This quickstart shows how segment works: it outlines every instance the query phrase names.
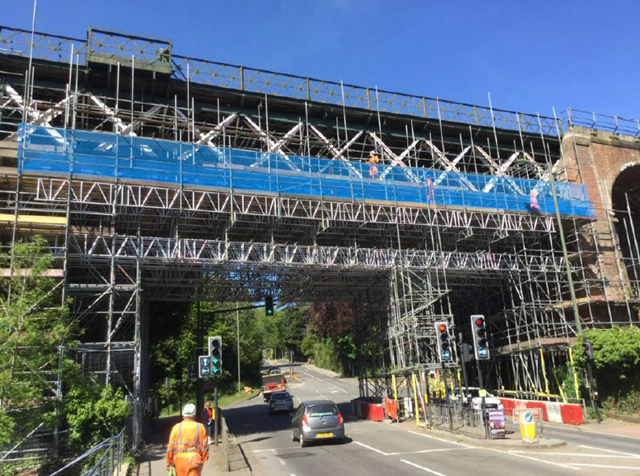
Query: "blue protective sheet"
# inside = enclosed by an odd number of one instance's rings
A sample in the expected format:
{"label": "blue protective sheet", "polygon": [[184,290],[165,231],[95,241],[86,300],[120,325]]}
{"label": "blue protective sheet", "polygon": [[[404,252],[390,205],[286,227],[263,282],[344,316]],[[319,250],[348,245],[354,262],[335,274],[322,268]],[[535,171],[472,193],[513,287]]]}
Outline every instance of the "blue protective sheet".
{"label": "blue protective sheet", "polygon": [[[200,187],[211,187],[249,192],[266,192],[287,195],[361,201],[401,202],[535,213],[554,213],[549,182],[385,165],[372,166],[366,163],[293,156],[284,157],[278,154],[195,145],[177,142],[124,136],[114,134],[20,125],[19,166],[22,171],[51,172],[123,180],[137,180]],[[556,183],[560,213],[564,215],[593,216],[594,212],[583,185]]]}

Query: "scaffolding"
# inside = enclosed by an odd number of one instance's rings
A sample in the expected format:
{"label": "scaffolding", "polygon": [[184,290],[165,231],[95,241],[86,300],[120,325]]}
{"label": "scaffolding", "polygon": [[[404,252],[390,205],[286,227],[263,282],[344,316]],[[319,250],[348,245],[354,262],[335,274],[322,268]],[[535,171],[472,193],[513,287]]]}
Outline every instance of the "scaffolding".
{"label": "scaffolding", "polygon": [[[134,407],[134,445],[141,440],[147,385],[147,331],[152,319],[147,312],[152,301],[259,300],[268,292],[287,302],[339,301],[364,302],[370,295],[383,296],[388,308],[385,364],[400,372],[423,372],[440,367],[434,346],[434,322],[447,321],[456,334],[469,335],[469,315],[486,314],[495,357],[490,375],[496,386],[523,396],[549,397],[559,392],[551,379],[552,367],[568,361],[568,347],[576,337],[564,259],[556,236],[560,225],[566,234],[582,323],[588,328],[638,323],[640,255],[631,205],[620,211],[626,234],[624,255],[605,205],[588,200],[578,157],[569,156],[564,138],[581,116],[573,110],[558,118],[512,112],[311,79],[176,56],[170,41],[93,29],[86,40],[36,33],[32,50],[29,32],[0,26],[0,167],[0,238],[5,248],[14,239],[40,233],[47,238],[64,282],[65,296],[73,299],[73,314],[85,331],[79,351],[83,370],[127,391]],[[556,221],[549,183],[551,173],[557,184],[560,221]],[[33,70],[25,76],[25,63],[33,52]]]}

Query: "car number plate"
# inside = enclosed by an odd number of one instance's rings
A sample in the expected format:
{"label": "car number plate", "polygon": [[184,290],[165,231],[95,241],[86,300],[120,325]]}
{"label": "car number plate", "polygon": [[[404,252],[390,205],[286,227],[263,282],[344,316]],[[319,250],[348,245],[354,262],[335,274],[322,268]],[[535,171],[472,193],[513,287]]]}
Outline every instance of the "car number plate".
{"label": "car number plate", "polygon": [[331,433],[321,433],[317,434],[317,438],[323,438],[332,437],[333,435],[333,433],[329,432]]}

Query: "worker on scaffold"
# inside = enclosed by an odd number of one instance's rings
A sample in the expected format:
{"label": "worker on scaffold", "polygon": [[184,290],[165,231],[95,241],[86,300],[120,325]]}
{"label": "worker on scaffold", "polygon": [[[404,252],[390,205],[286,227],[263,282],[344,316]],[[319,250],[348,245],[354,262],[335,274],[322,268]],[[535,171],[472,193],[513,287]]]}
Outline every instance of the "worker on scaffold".
{"label": "worker on scaffold", "polygon": [[374,152],[376,151],[371,151],[367,163],[368,164],[370,165],[369,170],[369,174],[372,180],[377,178],[378,170],[377,164],[379,164],[380,160],[379,156]]}
{"label": "worker on scaffold", "polygon": [[200,476],[204,463],[209,457],[209,445],[207,436],[207,432],[204,425],[195,421],[196,409],[195,404],[189,403],[184,406],[182,414],[184,418],[183,421],[177,424],[172,428],[169,441],[167,448],[166,459],[167,469],[175,468],[176,476]]}

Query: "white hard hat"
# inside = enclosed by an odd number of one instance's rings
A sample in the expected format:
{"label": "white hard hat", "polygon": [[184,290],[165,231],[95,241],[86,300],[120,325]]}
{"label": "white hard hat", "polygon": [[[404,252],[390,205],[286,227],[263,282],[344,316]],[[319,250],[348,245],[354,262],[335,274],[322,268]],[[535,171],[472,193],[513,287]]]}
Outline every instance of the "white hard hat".
{"label": "white hard hat", "polygon": [[196,408],[194,404],[191,403],[187,403],[184,407],[182,413],[183,417],[190,417],[195,416],[196,412]]}

